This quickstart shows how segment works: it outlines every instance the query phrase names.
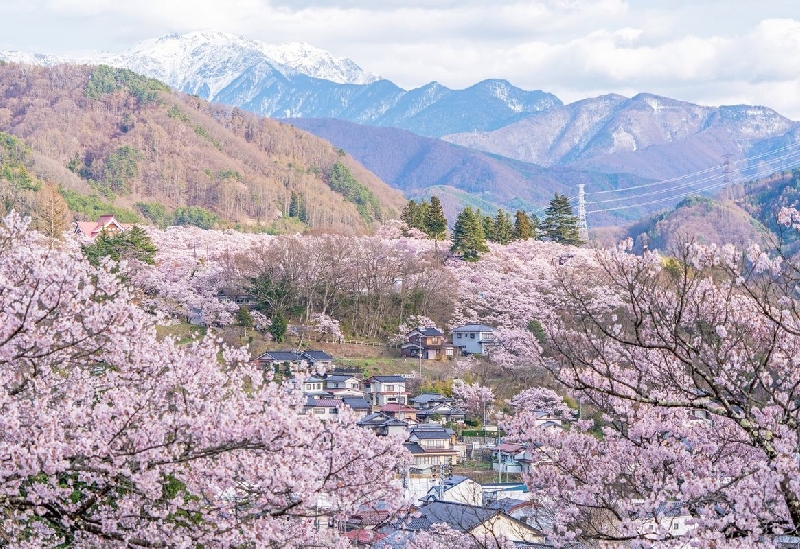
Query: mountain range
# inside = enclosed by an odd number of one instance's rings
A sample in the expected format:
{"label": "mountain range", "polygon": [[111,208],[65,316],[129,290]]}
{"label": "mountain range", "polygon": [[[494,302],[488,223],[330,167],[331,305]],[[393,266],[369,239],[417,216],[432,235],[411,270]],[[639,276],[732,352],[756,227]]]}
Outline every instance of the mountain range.
{"label": "mountain range", "polygon": [[630,98],[612,94],[564,104],[551,93],[518,89],[505,80],[486,80],[462,90],[451,90],[435,82],[409,91],[360,68],[356,63],[305,44],[271,45],[218,32],[196,32],[145,41],[120,54],[99,54],[72,59],[15,52],[0,52],[0,60],[50,65],[64,62],[102,64],[126,68],[163,81],[173,88],[205,99],[280,119],[330,141],[408,197],[445,196],[446,213],[452,218],[456,210],[469,202],[489,211],[498,207],[541,210],[554,191],[574,196],[578,183],[586,184],[589,225],[622,223],[675,204],[689,194],[705,192],[799,165],[800,125],[767,108],[744,105],[709,107],[643,93]]}
{"label": "mountain range", "polygon": [[538,112],[562,103],[554,95],[540,91],[528,91],[517,88],[502,80],[487,80],[464,90],[452,90],[435,82],[414,90],[406,91],[389,81],[364,71],[351,60],[335,57],[329,53],[304,43],[273,45],[220,32],[194,32],[180,35],[172,34],[140,43],[120,54],[98,54],[79,57],[50,56],[20,52],[0,52],[0,61],[47,65],[63,63],[102,64],[124,68],[163,81],[175,89],[211,101],[239,107],[263,116],[335,118],[372,125],[398,127],[425,136],[439,136],[458,132],[494,130],[533,112]]}

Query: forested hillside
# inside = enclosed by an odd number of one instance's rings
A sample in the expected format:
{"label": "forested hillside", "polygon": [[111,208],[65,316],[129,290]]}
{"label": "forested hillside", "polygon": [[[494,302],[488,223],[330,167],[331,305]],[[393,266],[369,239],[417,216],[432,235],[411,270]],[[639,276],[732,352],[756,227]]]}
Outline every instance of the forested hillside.
{"label": "forested hillside", "polygon": [[34,213],[43,189],[55,186],[77,218],[94,218],[99,212],[115,210],[125,221],[148,220],[161,225],[174,223],[250,227],[276,231],[315,228],[361,233],[384,219],[395,217],[405,202],[403,197],[343,152],[323,140],[295,128],[233,108],[210,104],[198,98],[175,93],[163,84],[122,69],[62,65],[48,68],[3,63],[0,67],[0,207],[4,211],[12,207]]}
{"label": "forested hillside", "polygon": [[615,240],[625,236],[624,232],[636,241],[637,251],[645,244],[651,249],[675,252],[677,244],[689,238],[701,244],[732,244],[742,247],[756,243],[769,249],[778,244],[789,245],[789,250],[794,250],[797,246],[798,237],[795,231],[787,231],[786,227],[777,221],[780,208],[800,206],[800,170],[778,172],[764,178],[730,186],[715,197],[690,196],[681,201],[675,208],[652,217],[646,218],[617,233],[598,231],[596,235],[598,243],[609,245]]}

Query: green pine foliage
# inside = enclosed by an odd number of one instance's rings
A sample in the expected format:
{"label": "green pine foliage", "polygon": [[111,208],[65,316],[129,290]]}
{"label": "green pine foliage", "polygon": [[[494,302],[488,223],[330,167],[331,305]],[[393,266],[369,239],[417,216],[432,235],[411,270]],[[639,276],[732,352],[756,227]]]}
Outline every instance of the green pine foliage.
{"label": "green pine foliage", "polygon": [[481,216],[480,220],[483,228],[485,238],[489,241],[494,241],[494,218],[487,215],[485,216],[480,213],[480,210],[475,210],[476,213]]}
{"label": "green pine foliage", "polygon": [[468,206],[458,214],[453,230],[453,243],[451,249],[452,252],[458,254],[464,259],[468,261],[476,261],[480,258],[480,254],[488,251],[482,220],[482,214]]}
{"label": "green pine foliage", "polygon": [[492,241],[502,244],[507,244],[513,240],[514,240],[514,226],[508,213],[504,209],[499,209],[493,223]]}
{"label": "green pine foliage", "polygon": [[444,215],[441,203],[438,197],[434,195],[431,198],[424,217],[424,229],[421,229],[431,238],[437,240],[443,238],[446,233],[447,225],[447,220]]}
{"label": "green pine foliage", "polygon": [[97,99],[106,94],[112,93],[120,89],[125,89],[141,103],[148,103],[157,100],[159,92],[169,92],[169,87],[160,81],[137,74],[127,69],[115,68],[104,65],[100,65],[93,71],[85,88],[84,93],[87,98]]}
{"label": "green pine foliage", "polygon": [[102,257],[109,257],[115,261],[126,260],[137,260],[151,265],[155,264],[154,257],[158,250],[146,232],[137,225],[128,230],[113,234],[109,234],[104,231],[99,235],[95,239],[91,244],[83,246],[83,251],[89,262],[97,267]]}
{"label": "green pine foliage", "polygon": [[94,220],[105,214],[112,214],[120,223],[137,223],[142,222],[140,218],[134,211],[124,208],[114,206],[96,195],[84,195],[68,189],[61,188],[59,191],[71,211],[78,215],[79,218]]}
{"label": "green pine foliage", "polygon": [[513,232],[514,232],[514,240],[527,240],[532,238],[536,238],[536,233],[533,227],[530,217],[522,210],[517,210],[515,216]]}
{"label": "green pine foliage", "polygon": [[531,228],[532,232],[531,233],[531,238],[538,239],[541,235],[541,223],[538,216],[535,213],[530,215]]}
{"label": "green pine foliage", "polygon": [[173,219],[172,215],[168,212],[166,206],[160,203],[154,202],[137,202],[135,205],[136,209],[147,219],[156,226],[163,228],[172,224]]}
{"label": "green pine foliage", "polygon": [[16,191],[37,191],[41,188],[40,183],[30,173],[27,166],[30,160],[31,149],[24,142],[12,135],[6,133],[0,132],[0,179],[9,182]]}
{"label": "green pine foliage", "polygon": [[118,148],[109,155],[104,164],[103,175],[103,181],[114,193],[130,193],[130,181],[138,176],[139,170],[139,163],[143,157],[135,148],[126,145]]}
{"label": "green pine foliage", "polygon": [[276,312],[272,317],[269,331],[275,342],[284,342],[286,332],[288,328],[288,322],[281,312]]}
{"label": "green pine foliage", "polygon": [[198,227],[204,229],[211,229],[219,225],[220,221],[217,215],[201,207],[195,206],[177,207],[173,214],[173,223],[176,225],[189,225]]}
{"label": "green pine foliage", "polygon": [[556,193],[545,212],[545,218],[542,224],[542,228],[544,235],[554,241],[564,244],[579,245],[583,244],[580,235],[577,216],[573,215],[572,209],[566,196]]}
{"label": "green pine foliage", "polygon": [[290,202],[289,206],[288,217],[295,218],[304,223],[307,222],[306,199],[306,195],[292,191],[290,197]]}
{"label": "green pine foliage", "polygon": [[424,200],[417,202],[414,200],[409,200],[401,213],[400,218],[410,228],[415,228],[421,231],[425,232],[425,220],[427,216],[427,211],[431,204]]}
{"label": "green pine foliage", "polygon": [[248,309],[243,303],[237,312],[236,319],[237,324],[244,327],[253,327],[254,323],[253,318]]}
{"label": "green pine foliage", "polygon": [[339,193],[349,202],[355,204],[358,211],[362,218],[367,222],[372,222],[373,220],[382,221],[382,213],[379,201],[367,187],[355,179],[348,168],[339,160],[332,165],[328,177],[329,186],[335,192]]}

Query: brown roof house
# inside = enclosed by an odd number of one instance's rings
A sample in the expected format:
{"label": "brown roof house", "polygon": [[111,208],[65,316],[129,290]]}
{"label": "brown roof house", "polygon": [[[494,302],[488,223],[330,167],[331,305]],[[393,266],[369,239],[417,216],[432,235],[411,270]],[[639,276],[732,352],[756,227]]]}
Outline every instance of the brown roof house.
{"label": "brown roof house", "polygon": [[112,235],[122,232],[131,228],[134,224],[121,223],[116,220],[114,216],[110,214],[100,216],[96,222],[82,221],[75,221],[73,232],[77,235],[84,236],[93,239],[103,232]]}
{"label": "brown roof house", "polygon": [[406,357],[419,358],[429,360],[453,358],[456,355],[455,346],[447,342],[443,332],[433,327],[419,327],[406,334],[406,343],[401,346],[401,356]]}

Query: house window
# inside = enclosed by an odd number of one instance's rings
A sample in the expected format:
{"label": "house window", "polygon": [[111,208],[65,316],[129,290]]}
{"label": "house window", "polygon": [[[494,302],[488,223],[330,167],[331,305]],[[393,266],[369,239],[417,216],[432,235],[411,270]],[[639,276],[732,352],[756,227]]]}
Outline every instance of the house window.
{"label": "house window", "polygon": [[475,339],[475,335],[474,333],[470,333],[470,337],[471,339]]}
{"label": "house window", "polygon": [[461,333],[457,333],[457,338],[460,339],[462,338],[462,334]]}
{"label": "house window", "polygon": [[314,408],[313,411],[314,414],[318,414],[320,415],[325,414],[325,409],[319,408]]}
{"label": "house window", "polygon": [[395,390],[395,389],[394,385],[387,385],[386,388],[386,392],[394,392]]}
{"label": "house window", "polygon": [[674,523],[673,526],[673,530],[678,530],[679,528],[679,523]]}

